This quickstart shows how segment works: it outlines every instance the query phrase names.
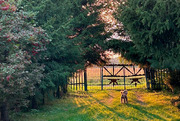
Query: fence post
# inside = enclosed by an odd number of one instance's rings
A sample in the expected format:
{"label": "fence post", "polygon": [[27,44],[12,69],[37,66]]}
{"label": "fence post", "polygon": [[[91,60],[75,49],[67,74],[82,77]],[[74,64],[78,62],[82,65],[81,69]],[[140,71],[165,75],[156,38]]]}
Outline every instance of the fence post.
{"label": "fence post", "polygon": [[101,90],[103,90],[103,67],[100,68],[101,81]]}
{"label": "fence post", "polygon": [[113,77],[114,75],[114,63],[113,65]]}
{"label": "fence post", "polygon": [[76,73],[76,91],[77,89],[77,71]]}
{"label": "fence post", "polygon": [[126,89],[125,82],[125,69],[123,65],[123,69],[124,81],[124,89]]}
{"label": "fence post", "polygon": [[149,81],[148,77],[150,76],[147,76],[148,72],[147,73],[147,68],[145,68],[145,72],[146,82],[147,89],[150,89]]}
{"label": "fence post", "polygon": [[79,91],[80,89],[80,75],[81,71],[79,71]]}
{"label": "fence post", "polygon": [[81,79],[82,91],[83,89],[84,79],[83,72],[82,70],[81,73]]}
{"label": "fence post", "polygon": [[152,78],[152,69],[148,70],[150,71],[150,75],[151,85],[151,89],[154,89],[153,86],[154,88]]}
{"label": "fence post", "polygon": [[163,70],[161,68],[161,72],[160,83],[160,88],[163,89],[163,80],[162,73],[163,75]]}
{"label": "fence post", "polygon": [[75,84],[74,73],[73,74],[73,90],[75,90]]}
{"label": "fence post", "polygon": [[86,92],[87,90],[87,70],[85,68],[84,73],[84,87],[86,88],[84,88]]}
{"label": "fence post", "polygon": [[70,77],[71,85],[71,91],[73,87],[72,86],[72,77]]}

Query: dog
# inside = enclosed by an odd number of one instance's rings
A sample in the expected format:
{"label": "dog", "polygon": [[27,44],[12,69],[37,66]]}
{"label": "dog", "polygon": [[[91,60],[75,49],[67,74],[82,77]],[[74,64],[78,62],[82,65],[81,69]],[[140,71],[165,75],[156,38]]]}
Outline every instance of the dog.
{"label": "dog", "polygon": [[127,97],[128,91],[127,90],[123,90],[122,92],[121,90],[121,104],[123,100],[124,103],[128,103],[128,98]]}

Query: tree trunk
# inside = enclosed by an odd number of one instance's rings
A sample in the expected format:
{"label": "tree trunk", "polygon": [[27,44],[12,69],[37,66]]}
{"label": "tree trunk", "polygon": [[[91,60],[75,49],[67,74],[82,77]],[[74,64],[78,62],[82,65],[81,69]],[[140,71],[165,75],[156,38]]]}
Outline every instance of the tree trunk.
{"label": "tree trunk", "polygon": [[156,87],[155,78],[155,73],[154,75],[155,71],[154,69],[150,69],[150,73],[151,85],[151,89],[153,89],[153,91]]}
{"label": "tree trunk", "polygon": [[67,93],[67,84],[64,84],[62,88],[64,94]]}
{"label": "tree trunk", "polygon": [[176,91],[176,89],[179,90],[180,86],[180,70],[169,70],[169,74],[170,78],[169,82],[170,86],[169,87],[171,88],[172,92]]}
{"label": "tree trunk", "polygon": [[87,72],[85,68],[84,73],[84,90],[87,91]]}
{"label": "tree trunk", "polygon": [[37,107],[37,102],[34,96],[32,98],[32,109],[37,109],[38,105]]}
{"label": "tree trunk", "polygon": [[2,105],[1,110],[1,120],[4,121],[9,121],[8,111],[7,107],[7,103],[5,101]]}
{"label": "tree trunk", "polygon": [[60,90],[58,85],[56,95],[59,100],[60,97]]}
{"label": "tree trunk", "polygon": [[43,106],[45,103],[45,93],[44,89],[40,90],[42,91],[43,98],[42,101]]}

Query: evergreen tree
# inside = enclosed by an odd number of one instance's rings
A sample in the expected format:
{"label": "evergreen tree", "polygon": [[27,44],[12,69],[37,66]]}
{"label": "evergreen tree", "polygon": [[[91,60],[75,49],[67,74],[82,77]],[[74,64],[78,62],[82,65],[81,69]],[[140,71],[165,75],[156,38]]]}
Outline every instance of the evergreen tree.
{"label": "evergreen tree", "polygon": [[[180,62],[179,60],[180,56],[179,52],[180,52],[179,44],[180,40],[180,24],[179,19],[178,17],[180,13],[179,9],[180,5],[180,2],[176,0],[168,0],[170,1],[164,0],[145,0],[143,1],[139,0],[133,1],[135,0],[128,0],[128,1],[121,5],[117,14],[117,18],[123,23],[124,27],[124,29],[129,36],[132,41],[126,42],[121,42],[121,44],[123,43],[129,47],[123,48],[127,51],[123,54],[128,58],[136,61],[137,60],[133,58],[139,58],[141,63],[142,62],[148,62],[151,66],[152,67],[159,68],[180,69]],[[131,57],[130,55],[135,55]],[[122,51],[124,50],[121,47]],[[137,62],[139,61],[138,59]]]}
{"label": "evergreen tree", "polygon": [[180,9],[179,11],[180,5],[180,1],[176,0],[127,0],[126,2],[122,2],[116,15],[117,19],[122,22],[123,26],[119,31],[128,35],[130,39],[119,41],[115,40],[109,41],[109,46],[115,50],[121,53],[126,58],[140,64],[147,65],[156,69],[161,69],[168,68],[171,72],[170,76],[172,81],[171,84],[176,85],[176,86],[180,84],[180,79],[173,79],[172,75],[178,74],[180,69],[180,23],[179,19]]}
{"label": "evergreen tree", "polygon": [[[106,58],[105,59],[104,53],[106,46],[103,45],[107,35],[104,31],[104,26],[102,22],[98,18],[98,10],[101,6],[94,6],[93,1],[79,0],[73,1],[69,0],[57,1],[53,0],[49,0],[43,1],[39,0],[29,1],[26,0],[22,1],[22,6],[24,6],[24,10],[30,10],[37,13],[36,18],[38,25],[42,26],[46,30],[47,30],[52,39],[52,41],[47,48],[49,52],[45,53],[46,60],[41,61],[46,65],[44,85],[42,87],[43,91],[47,92],[49,89],[54,90],[59,90],[60,85],[62,90],[67,84],[67,77],[71,76],[71,74],[79,69],[85,69],[88,65],[92,64],[98,64],[102,62],[104,63]],[[51,88],[46,84],[51,82]],[[66,89],[63,90],[66,92]]]}

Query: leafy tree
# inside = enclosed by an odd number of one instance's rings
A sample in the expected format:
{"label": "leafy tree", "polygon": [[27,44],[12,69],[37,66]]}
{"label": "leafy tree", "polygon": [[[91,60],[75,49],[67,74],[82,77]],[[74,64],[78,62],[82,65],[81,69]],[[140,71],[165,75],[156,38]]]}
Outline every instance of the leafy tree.
{"label": "leafy tree", "polygon": [[27,12],[22,11],[16,12],[16,6],[10,2],[4,1],[0,1],[0,48],[1,46],[0,54],[1,58],[0,59],[0,73],[1,77],[0,86],[0,93],[1,97],[0,98],[1,115],[2,120],[9,120],[7,111],[10,109],[16,111],[20,110],[20,107],[24,107],[28,105],[29,100],[27,98],[31,96],[35,95],[36,90],[35,86],[39,84],[43,76],[42,72],[43,72],[44,67],[36,62],[36,59],[41,57],[39,54],[40,52],[46,50],[45,46],[48,41],[47,40],[48,36],[43,29],[35,27],[31,24],[27,22],[29,15]]}

